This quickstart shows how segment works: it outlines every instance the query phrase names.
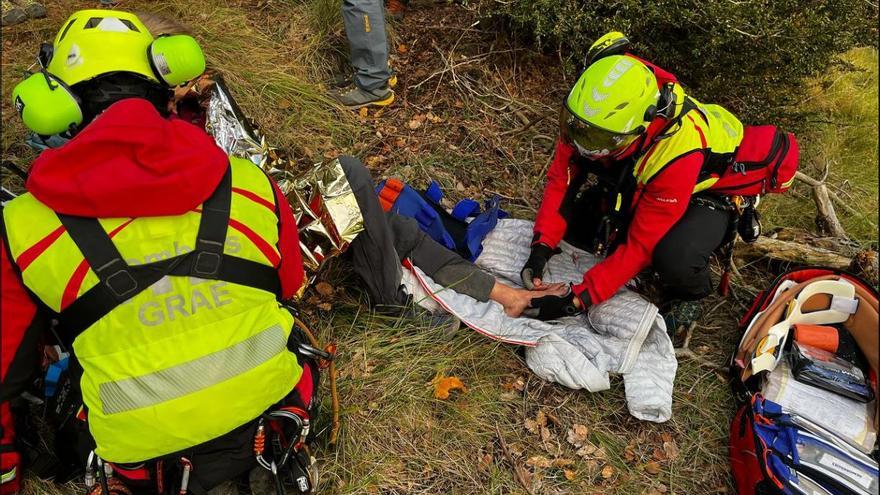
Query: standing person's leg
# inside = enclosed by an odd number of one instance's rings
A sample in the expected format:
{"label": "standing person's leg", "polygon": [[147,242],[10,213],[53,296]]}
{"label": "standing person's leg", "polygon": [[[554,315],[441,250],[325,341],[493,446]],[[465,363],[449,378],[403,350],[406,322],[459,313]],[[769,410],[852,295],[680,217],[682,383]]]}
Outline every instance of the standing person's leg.
{"label": "standing person's leg", "polygon": [[388,64],[388,42],[385,28],[384,11],[382,0],[342,0],[342,14],[350,49],[351,63],[356,72],[353,87],[337,95],[340,102],[347,106],[356,107],[367,105],[387,105],[393,101],[394,95],[387,84],[392,74]]}
{"label": "standing person's leg", "polygon": [[394,246],[394,236],[386,220],[386,215],[376,198],[375,186],[369,172],[357,158],[343,155],[339,160],[355,195],[364,220],[365,230],[354,239],[350,247],[354,271],[362,278],[373,305],[404,306],[408,303],[408,295],[401,285],[402,269],[399,256]]}

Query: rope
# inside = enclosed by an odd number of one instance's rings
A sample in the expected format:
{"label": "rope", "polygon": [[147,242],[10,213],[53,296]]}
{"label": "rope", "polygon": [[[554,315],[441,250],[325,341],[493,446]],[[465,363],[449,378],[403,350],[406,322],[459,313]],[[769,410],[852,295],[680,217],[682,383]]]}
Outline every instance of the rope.
{"label": "rope", "polygon": [[[329,441],[331,447],[336,445],[340,423],[339,414],[340,408],[337,387],[337,373],[334,359],[330,359],[328,364],[325,360],[318,364],[322,367],[327,366],[328,368],[332,403],[331,407],[332,413],[332,424]],[[295,325],[300,328],[309,340],[311,346],[321,350],[322,347],[312,331],[298,318],[294,318]],[[322,348],[335,358],[337,347],[335,343],[330,343]]]}

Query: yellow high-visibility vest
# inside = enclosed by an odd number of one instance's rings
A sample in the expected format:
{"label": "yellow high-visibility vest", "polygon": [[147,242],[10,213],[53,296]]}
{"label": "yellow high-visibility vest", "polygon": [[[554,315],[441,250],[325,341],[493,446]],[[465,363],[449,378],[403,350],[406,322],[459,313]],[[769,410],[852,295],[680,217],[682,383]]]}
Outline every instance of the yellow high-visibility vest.
{"label": "yellow high-visibility vest", "polygon": [[[719,105],[711,104],[702,104],[692,98],[688,97],[693,104],[690,110],[680,116],[678,121],[647,150],[636,162],[633,173],[638,186],[644,186],[664,168],[679,158],[694,152],[704,153],[708,159],[709,155],[724,156],[732,156],[743,139],[743,124],[730,112]],[[707,177],[696,184],[692,193],[696,193],[708,189],[717,181],[718,177]],[[684,94],[680,86],[676,86],[683,100]]]}
{"label": "yellow high-visibility vest", "polygon": [[[167,274],[82,329],[73,342],[73,353],[83,369],[81,385],[90,430],[97,444],[96,453],[110,462],[139,462],[186,449],[222,435],[254,419],[289,393],[303,373],[294,354],[286,348],[294,317],[279,304],[275,291],[220,279]],[[89,264],[57,214],[28,193],[6,203],[3,212],[9,247],[27,288],[63,319],[66,310],[103,282]],[[231,193],[225,241],[220,249],[224,260],[256,264],[271,271],[280,261],[277,207],[271,182],[260,169],[247,160],[230,159]],[[178,216],[98,219],[100,225],[129,267],[154,263],[196,250],[202,208]]]}

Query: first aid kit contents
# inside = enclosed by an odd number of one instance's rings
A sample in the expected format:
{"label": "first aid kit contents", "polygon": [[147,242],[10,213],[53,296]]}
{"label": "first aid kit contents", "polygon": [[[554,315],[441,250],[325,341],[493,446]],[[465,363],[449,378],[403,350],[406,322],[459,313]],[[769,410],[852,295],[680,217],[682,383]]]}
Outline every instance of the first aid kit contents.
{"label": "first aid kit contents", "polygon": [[858,401],[867,403],[874,399],[874,394],[863,371],[853,363],[841,358],[830,352],[794,341],[788,356],[789,361],[795,379],[802,382]]}
{"label": "first aid kit contents", "polygon": [[741,405],[730,427],[730,460],[738,493],[830,495],[847,494],[877,494],[879,473],[877,460],[878,384],[877,377],[880,343],[878,327],[878,293],[870,284],[845,272],[821,268],[806,268],[784,274],[758,296],[752,307],[740,322],[743,335],[738,348],[731,359],[734,391]]}

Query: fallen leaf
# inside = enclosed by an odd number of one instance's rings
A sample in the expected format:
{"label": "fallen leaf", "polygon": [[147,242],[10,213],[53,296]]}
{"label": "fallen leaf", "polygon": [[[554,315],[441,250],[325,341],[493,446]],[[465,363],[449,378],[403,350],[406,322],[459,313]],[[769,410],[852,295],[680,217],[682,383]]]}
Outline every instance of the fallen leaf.
{"label": "fallen leaf", "polygon": [[539,429],[540,427],[535,420],[527,418],[524,422],[524,426],[528,432],[535,434],[539,434]]}
{"label": "fallen leaf", "polygon": [[367,107],[363,107],[359,109],[358,114],[361,120],[362,119],[366,119],[368,115],[369,110]]}
{"label": "fallen leaf", "polygon": [[606,465],[601,471],[601,475],[603,479],[609,479],[613,476],[615,472],[614,468],[610,465]]}
{"label": "fallen leaf", "polygon": [[668,442],[673,441],[673,438],[671,434],[667,432],[663,432],[662,434],[661,432],[661,438],[664,442]]}
{"label": "fallen leaf", "polygon": [[579,424],[575,424],[567,431],[567,441],[572,445],[579,448],[585,445],[588,439],[589,429],[587,426]]}
{"label": "fallen leaf", "polygon": [[483,455],[480,459],[478,467],[483,471],[487,471],[492,464],[494,460],[492,454],[488,453]]}
{"label": "fallen leaf", "polygon": [[386,162],[386,157],[382,156],[372,155],[365,158],[365,165],[369,168],[375,168],[382,163]]}
{"label": "fallen leaf", "polygon": [[549,430],[546,426],[541,426],[540,429],[540,434],[542,442],[546,442],[550,439],[551,435],[550,431]]}
{"label": "fallen leaf", "polygon": [[563,472],[565,478],[569,481],[573,481],[576,477],[576,470],[564,469]]}
{"label": "fallen leaf", "polygon": [[657,461],[663,461],[667,460],[667,458],[666,454],[662,449],[658,448],[654,448],[652,454],[652,458]]}
{"label": "fallen leaf", "polygon": [[680,452],[676,442],[673,440],[663,442],[663,450],[668,460],[675,460],[679,456]]}
{"label": "fallen leaf", "polygon": [[460,379],[454,376],[449,377],[445,377],[438,375],[432,382],[434,386],[434,397],[441,400],[445,400],[449,398],[450,392],[457,389],[463,392],[467,391],[466,387]]}
{"label": "fallen leaf", "polygon": [[409,129],[414,130],[418,129],[422,125],[422,121],[416,120],[417,119],[413,119],[409,121],[407,125]]}
{"label": "fallen leaf", "polygon": [[644,471],[652,475],[656,475],[660,473],[661,469],[660,465],[655,461],[651,460],[646,463],[644,467]]}
{"label": "fallen leaf", "polygon": [[323,297],[328,297],[332,296],[335,292],[333,286],[326,282],[322,281],[316,284],[315,287],[316,291]]}
{"label": "fallen leaf", "polygon": [[561,427],[561,422],[556,414],[547,408],[543,408],[542,410],[549,423],[552,423],[554,427]]}
{"label": "fallen leaf", "polygon": [[577,450],[576,454],[581,457],[591,456],[598,451],[597,447],[591,443],[584,444],[584,446]]}
{"label": "fallen leaf", "polygon": [[573,460],[564,458],[557,458],[552,461],[552,466],[556,468],[564,468],[569,466],[573,464],[574,462]]}
{"label": "fallen leaf", "polygon": [[511,391],[512,392],[504,392],[500,394],[500,399],[504,401],[512,401],[517,399],[519,395],[515,392]]}
{"label": "fallen leaf", "polygon": [[537,468],[548,468],[553,464],[550,460],[544,456],[539,455],[535,456],[529,458],[526,462],[527,465]]}
{"label": "fallen leaf", "polygon": [[464,107],[464,102],[460,100],[456,100],[453,104],[454,107],[460,109]]}
{"label": "fallen leaf", "polygon": [[397,48],[397,52],[400,54],[404,54],[408,53],[408,48],[406,44],[400,43]]}
{"label": "fallen leaf", "polygon": [[542,426],[546,426],[547,424],[547,418],[545,413],[543,409],[539,410],[536,416],[535,420],[538,425]]}
{"label": "fallen leaf", "polygon": [[287,99],[279,99],[277,103],[278,108],[283,109],[287,109],[291,107],[292,105],[291,101]]}

